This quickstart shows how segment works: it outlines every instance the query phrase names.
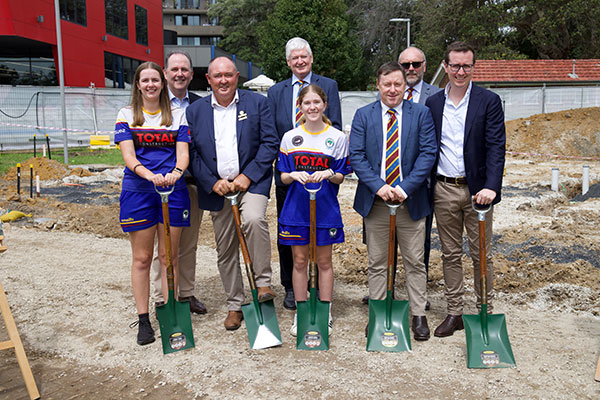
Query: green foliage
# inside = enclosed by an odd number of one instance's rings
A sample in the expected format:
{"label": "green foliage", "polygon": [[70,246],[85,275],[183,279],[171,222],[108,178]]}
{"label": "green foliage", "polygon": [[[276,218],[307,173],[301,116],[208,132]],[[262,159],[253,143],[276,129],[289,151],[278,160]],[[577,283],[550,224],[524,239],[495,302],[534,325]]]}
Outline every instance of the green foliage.
{"label": "green foliage", "polygon": [[259,28],[259,51],[262,61],[262,67],[266,74],[277,82],[289,77],[290,73],[285,57],[285,45],[290,38],[297,36],[304,38],[310,43],[314,58],[313,69],[316,73],[321,74],[336,80],[341,90],[351,90],[365,87],[366,81],[364,74],[365,66],[357,37],[349,31],[349,17],[346,13],[346,7],[343,0],[308,0],[301,2],[290,0],[279,0],[273,11]]}

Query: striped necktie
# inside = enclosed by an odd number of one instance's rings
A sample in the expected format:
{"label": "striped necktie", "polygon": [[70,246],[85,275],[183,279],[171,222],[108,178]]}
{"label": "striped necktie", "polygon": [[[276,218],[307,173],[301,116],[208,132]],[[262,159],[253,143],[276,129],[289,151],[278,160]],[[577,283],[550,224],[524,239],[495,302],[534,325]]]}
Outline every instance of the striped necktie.
{"label": "striped necktie", "polygon": [[396,116],[396,112],[394,109],[390,109],[386,112],[389,114],[389,119],[387,127],[386,144],[386,160],[385,164],[386,172],[386,183],[393,187],[399,183],[399,153],[398,144],[399,140],[398,131],[398,122]]}
{"label": "striped necktie", "polygon": [[300,92],[306,84],[304,81],[300,80],[296,82],[299,84],[299,87],[296,98],[296,102],[295,123],[295,127],[298,127],[300,124],[300,119],[302,118],[303,114],[300,107],[299,98],[299,94]]}
{"label": "striped necktie", "polygon": [[408,101],[413,102],[413,92],[414,88],[411,87],[406,90],[408,90],[408,94],[407,99]]}

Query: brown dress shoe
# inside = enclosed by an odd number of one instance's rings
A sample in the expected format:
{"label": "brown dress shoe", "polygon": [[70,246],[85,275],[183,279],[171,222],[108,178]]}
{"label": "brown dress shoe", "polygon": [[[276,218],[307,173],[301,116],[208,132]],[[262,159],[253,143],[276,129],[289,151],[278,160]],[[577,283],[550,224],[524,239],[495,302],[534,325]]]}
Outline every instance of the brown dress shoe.
{"label": "brown dress shoe", "polygon": [[257,290],[258,298],[259,302],[265,302],[273,299],[276,295],[276,293],[271,290],[270,287],[266,286],[268,287],[258,287]]}
{"label": "brown dress shoe", "polygon": [[191,313],[200,314],[205,314],[207,313],[207,309],[204,304],[199,301],[195,296],[189,296],[187,297],[182,297],[178,300],[181,301],[189,301],[190,305],[190,311]]}
{"label": "brown dress shoe", "polygon": [[413,316],[412,328],[414,335],[414,339],[418,341],[427,341],[430,337],[430,331],[428,327],[427,320],[426,316]]}
{"label": "brown dress shoe", "polygon": [[231,331],[236,330],[241,327],[241,322],[243,319],[243,315],[242,311],[229,311],[227,317],[224,322],[225,329]]}
{"label": "brown dress shoe", "polygon": [[449,314],[441,324],[436,328],[434,332],[434,336],[439,337],[445,337],[453,335],[456,330],[460,330],[464,329],[464,327],[462,319],[462,315],[451,315]]}

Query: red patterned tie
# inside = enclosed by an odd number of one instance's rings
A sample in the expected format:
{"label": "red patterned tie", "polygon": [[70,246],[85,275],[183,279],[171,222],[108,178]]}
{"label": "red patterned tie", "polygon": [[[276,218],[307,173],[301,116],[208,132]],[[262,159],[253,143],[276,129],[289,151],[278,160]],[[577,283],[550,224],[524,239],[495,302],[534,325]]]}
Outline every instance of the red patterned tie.
{"label": "red patterned tie", "polygon": [[299,98],[299,94],[305,85],[305,81],[300,80],[296,82],[300,85],[299,86],[298,92],[296,98],[296,104],[295,123],[295,127],[298,127],[300,124],[300,119],[302,118],[303,114],[300,107]]}
{"label": "red patterned tie", "polygon": [[398,124],[394,108],[387,111],[389,115],[389,119],[387,127],[386,144],[386,161],[385,165],[386,169],[386,183],[392,186],[396,186],[399,182],[399,157],[398,144],[399,140],[398,133]]}
{"label": "red patterned tie", "polygon": [[410,87],[409,89],[408,87],[408,94],[407,99],[408,101],[413,102],[413,92],[414,88]]}

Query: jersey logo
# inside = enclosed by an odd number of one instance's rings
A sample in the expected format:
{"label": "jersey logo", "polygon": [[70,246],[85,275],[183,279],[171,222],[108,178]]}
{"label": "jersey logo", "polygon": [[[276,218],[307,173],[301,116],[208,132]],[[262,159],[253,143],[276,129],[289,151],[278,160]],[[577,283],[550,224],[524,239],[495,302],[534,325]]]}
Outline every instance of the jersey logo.
{"label": "jersey logo", "polygon": [[296,171],[318,171],[325,170],[331,168],[333,157],[322,154],[300,153],[294,153],[293,158]]}
{"label": "jersey logo", "polygon": [[141,147],[174,147],[176,144],[176,132],[161,131],[151,130],[137,130],[132,133],[132,137],[134,144],[136,148]]}
{"label": "jersey logo", "polygon": [[298,135],[292,138],[292,143],[294,146],[298,146],[302,145],[304,140],[302,136]]}
{"label": "jersey logo", "polygon": [[334,140],[331,138],[327,138],[325,142],[326,147],[328,148],[332,148],[334,145]]}

